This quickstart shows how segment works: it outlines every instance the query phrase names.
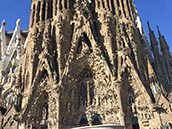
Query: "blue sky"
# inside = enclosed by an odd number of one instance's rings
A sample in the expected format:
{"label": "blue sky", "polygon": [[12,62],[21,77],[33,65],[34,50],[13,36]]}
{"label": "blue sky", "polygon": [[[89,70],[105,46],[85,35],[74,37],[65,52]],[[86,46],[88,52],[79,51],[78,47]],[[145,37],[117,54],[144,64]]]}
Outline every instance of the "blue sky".
{"label": "blue sky", "polygon": [[[142,21],[143,26],[148,37],[147,19],[150,22],[151,26],[151,27],[155,32],[156,36],[158,36],[157,30],[156,27],[158,25],[160,29],[162,34],[166,36],[165,37],[170,47],[170,51],[172,52],[172,7],[172,0],[133,0],[135,1],[138,12]],[[16,23],[16,21],[19,17],[21,20],[21,29],[24,30],[28,29],[29,25],[30,11],[31,0],[2,0],[0,6],[0,23],[4,18],[6,21],[6,30],[14,30]]]}

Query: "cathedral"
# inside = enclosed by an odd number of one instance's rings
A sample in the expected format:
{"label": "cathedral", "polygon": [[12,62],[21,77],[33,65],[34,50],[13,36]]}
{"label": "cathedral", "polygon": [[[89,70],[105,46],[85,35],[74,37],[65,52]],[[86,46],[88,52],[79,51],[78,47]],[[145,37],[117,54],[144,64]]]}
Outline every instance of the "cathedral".
{"label": "cathedral", "polygon": [[20,20],[17,20],[15,30],[12,32],[5,31],[5,21],[3,21],[0,30],[0,129],[94,129],[149,129],[154,128],[159,129],[166,124],[171,125],[172,121],[172,58],[168,44],[165,38],[161,33],[157,26],[159,37],[157,38],[148,21],[150,43],[149,43],[133,0],[32,0],[31,7],[29,31],[20,31]]}

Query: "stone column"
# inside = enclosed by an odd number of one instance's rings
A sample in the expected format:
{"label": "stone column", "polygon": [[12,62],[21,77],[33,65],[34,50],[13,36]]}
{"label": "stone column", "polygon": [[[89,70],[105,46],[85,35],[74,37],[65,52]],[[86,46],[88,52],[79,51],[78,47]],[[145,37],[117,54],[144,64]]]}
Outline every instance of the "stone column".
{"label": "stone column", "polygon": [[125,127],[125,122],[124,115],[122,102],[121,93],[122,82],[117,82],[117,89],[118,101],[120,109],[119,108],[120,116],[120,124]]}
{"label": "stone column", "polygon": [[89,81],[86,82],[87,88],[87,106],[91,105],[90,104],[90,87],[89,89],[90,85],[89,87]]}
{"label": "stone column", "polygon": [[130,16],[129,15],[129,11],[127,6],[127,2],[128,1],[124,0],[124,9],[126,13],[126,17],[129,18]]}
{"label": "stone column", "polygon": [[121,11],[121,16],[125,17],[123,8],[122,3],[122,2],[123,1],[119,0],[120,7],[119,8]]}
{"label": "stone column", "polygon": [[119,13],[118,11],[120,11],[118,9],[117,0],[114,0],[114,4],[115,12],[118,17]]}
{"label": "stone column", "polygon": [[108,5],[108,1],[106,0],[104,0],[105,8],[105,9],[109,10]]}

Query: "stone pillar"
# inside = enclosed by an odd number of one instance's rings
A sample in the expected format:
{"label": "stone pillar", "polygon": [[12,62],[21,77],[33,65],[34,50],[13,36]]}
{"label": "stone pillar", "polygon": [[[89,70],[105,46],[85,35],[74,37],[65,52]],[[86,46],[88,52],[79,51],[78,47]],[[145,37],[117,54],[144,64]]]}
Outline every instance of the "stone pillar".
{"label": "stone pillar", "polygon": [[58,95],[56,99],[57,103],[56,101],[57,113],[57,117],[56,115],[57,120],[56,127],[55,125],[54,129],[60,129],[60,94],[58,92],[57,96]]}
{"label": "stone pillar", "polygon": [[119,0],[120,5],[119,9],[121,10],[121,16],[125,17],[123,8],[122,3],[122,2],[123,1]]}
{"label": "stone pillar", "polygon": [[105,9],[109,10],[108,5],[108,1],[106,0],[104,0],[105,8]]}
{"label": "stone pillar", "polygon": [[118,101],[120,109],[119,108],[120,116],[120,124],[125,127],[125,122],[123,108],[121,94],[121,90],[122,82],[117,82],[117,89]]}
{"label": "stone pillar", "polygon": [[119,8],[117,4],[117,0],[114,0],[114,4],[115,10],[116,15],[119,16],[119,12],[117,11],[119,11],[118,7]]}
{"label": "stone pillar", "polygon": [[57,0],[54,0],[53,3],[53,15],[54,17],[57,13]]}
{"label": "stone pillar", "polygon": [[90,104],[90,89],[89,86],[90,88],[89,84],[90,86],[89,81],[86,82],[87,88],[87,106],[91,105]]}
{"label": "stone pillar", "polygon": [[124,0],[124,9],[126,13],[126,17],[129,18],[130,16],[129,15],[129,11],[127,6],[127,2],[128,1]]}
{"label": "stone pillar", "polygon": [[49,6],[48,2],[44,2],[46,3],[46,5],[45,9],[46,7],[45,12],[45,20],[49,19],[48,18],[48,4]]}

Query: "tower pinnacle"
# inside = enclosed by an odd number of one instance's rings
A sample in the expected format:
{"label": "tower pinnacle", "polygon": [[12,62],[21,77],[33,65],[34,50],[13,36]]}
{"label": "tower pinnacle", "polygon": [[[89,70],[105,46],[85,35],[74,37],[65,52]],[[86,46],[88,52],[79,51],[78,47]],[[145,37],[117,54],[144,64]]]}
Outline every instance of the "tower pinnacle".
{"label": "tower pinnacle", "polygon": [[159,37],[162,37],[161,33],[158,26],[157,26]]}
{"label": "tower pinnacle", "polygon": [[0,29],[0,35],[1,43],[0,41],[1,47],[1,55],[5,55],[6,51],[6,43],[5,30],[5,26],[6,24],[4,19],[2,23],[1,22],[2,27]]}
{"label": "tower pinnacle", "polygon": [[150,26],[149,21],[147,21],[148,29],[149,27],[149,32],[151,32],[152,31]]}
{"label": "tower pinnacle", "polygon": [[162,51],[165,49],[169,50],[169,47],[164,36],[162,36],[162,35],[158,26],[157,26],[159,37],[160,44],[161,50]]}
{"label": "tower pinnacle", "polygon": [[4,19],[3,22],[0,24],[3,26],[7,25],[6,24]]}

